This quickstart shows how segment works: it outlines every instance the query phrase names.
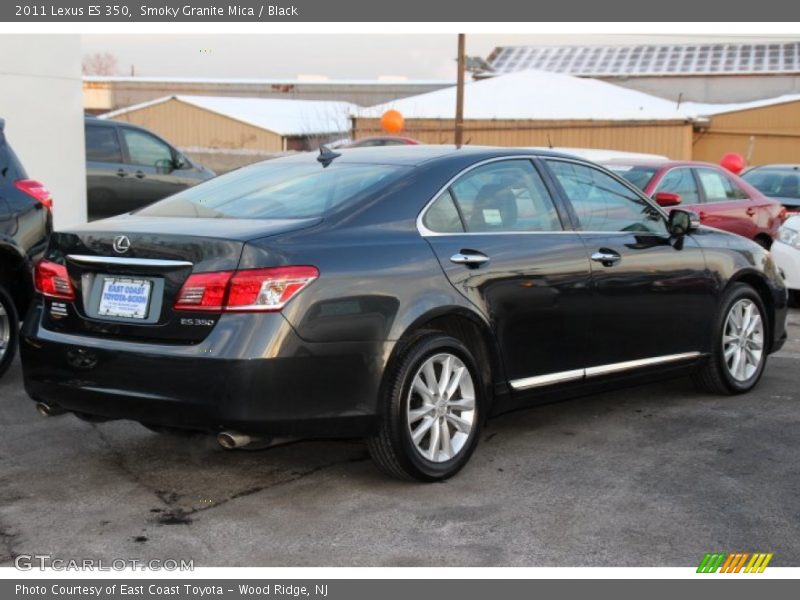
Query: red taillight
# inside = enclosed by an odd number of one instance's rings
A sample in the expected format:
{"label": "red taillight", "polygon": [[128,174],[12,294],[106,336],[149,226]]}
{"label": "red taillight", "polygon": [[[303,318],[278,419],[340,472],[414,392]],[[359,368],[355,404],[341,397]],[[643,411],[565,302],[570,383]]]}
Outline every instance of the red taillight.
{"label": "red taillight", "polygon": [[174,307],[177,310],[193,310],[222,312],[277,311],[283,308],[289,300],[318,277],[319,272],[314,266],[292,266],[261,269],[193,274],[186,281],[181,289]]}
{"label": "red taillight", "polygon": [[75,296],[66,267],[62,265],[45,260],[41,260],[35,265],[34,272],[34,284],[37,291],[43,295],[48,297],[70,301],[74,300]]}
{"label": "red taillight", "polygon": [[47,208],[52,210],[53,202],[51,194],[43,184],[35,180],[27,179],[16,180],[14,184],[17,189],[35,199]]}

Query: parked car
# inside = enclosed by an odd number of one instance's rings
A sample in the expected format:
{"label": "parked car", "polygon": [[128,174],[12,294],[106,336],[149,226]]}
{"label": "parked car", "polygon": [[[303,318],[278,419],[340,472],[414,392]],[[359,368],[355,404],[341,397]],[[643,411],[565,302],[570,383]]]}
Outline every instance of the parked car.
{"label": "parked car", "polygon": [[741,176],[744,180],[765,195],[774,199],[782,204],[790,212],[800,212],[800,165],[792,164],[774,164],[750,168]]}
{"label": "parked car", "polygon": [[660,206],[667,208],[677,206],[697,212],[702,224],[732,232],[753,240],[769,250],[786,213],[780,203],[768,198],[741,178],[717,165],[692,161],[628,161],[605,161],[606,166],[629,181],[655,199]]}
{"label": "parked car", "polygon": [[135,210],[215,176],[214,172],[200,165],[195,164],[166,141],[146,129],[131,124],[91,117],[85,117],[85,132],[87,167],[88,218],[93,220],[117,215]]}
{"label": "parked car", "polygon": [[700,225],[695,214],[677,209],[668,215],[632,185],[595,164],[553,153],[513,149],[419,145],[387,149],[321,150],[320,156],[302,154],[249,166],[216,178],[131,214],[55,233],[35,276],[40,294],[23,329],[24,387],[43,413],[66,410],[91,419],[133,419],[153,428],[195,429],[215,433],[223,447],[239,447],[261,437],[364,437],[377,466],[393,476],[430,481],[451,476],[464,466],[476,446],[484,418],[531,403],[667,375],[692,374],[702,387],[724,395],[747,392],[760,380],[768,354],[782,347],[786,338],[786,288],[768,252],[749,240]]}
{"label": "parked car", "polygon": [[800,215],[791,215],[784,223],[779,231],[779,236],[772,248],[772,253],[777,266],[784,272],[786,285],[789,290],[790,298],[790,304],[796,307],[800,307]]}
{"label": "parked car", "polygon": [[368,137],[350,143],[340,147],[345,148],[376,147],[381,146],[388,146],[417,145],[422,143],[417,140],[409,137],[391,136],[379,136],[377,137]]}
{"label": "parked car", "polygon": [[47,239],[52,229],[52,210],[53,203],[50,193],[40,182],[30,179],[5,135],[5,121],[0,118],[0,378],[7,371],[14,357],[18,343],[19,322],[25,315],[33,293],[31,276],[33,261],[42,255],[46,247]]}

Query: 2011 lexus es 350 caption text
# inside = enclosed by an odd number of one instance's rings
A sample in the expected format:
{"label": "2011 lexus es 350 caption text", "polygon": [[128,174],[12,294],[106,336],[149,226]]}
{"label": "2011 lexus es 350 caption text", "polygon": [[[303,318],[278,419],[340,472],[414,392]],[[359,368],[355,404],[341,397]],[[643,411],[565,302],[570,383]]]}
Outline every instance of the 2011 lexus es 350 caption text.
{"label": "2011 lexus es 350 caption text", "polygon": [[378,467],[394,476],[430,481],[449,477],[465,465],[477,443],[485,417],[535,402],[669,375],[692,374],[700,386],[720,395],[747,392],[760,380],[768,354],[780,348],[786,339],[787,291],[769,253],[751,240],[700,226],[694,214],[676,209],[669,216],[624,180],[591,163],[564,155],[526,150],[421,145],[319,152],[264,162],[221,176],[131,214],[55,233],[34,275],[39,294],[23,328],[22,355],[26,390],[45,414],[68,410],[85,419],[133,419],[155,430],[184,429],[212,432],[228,448],[269,437],[364,437]]}

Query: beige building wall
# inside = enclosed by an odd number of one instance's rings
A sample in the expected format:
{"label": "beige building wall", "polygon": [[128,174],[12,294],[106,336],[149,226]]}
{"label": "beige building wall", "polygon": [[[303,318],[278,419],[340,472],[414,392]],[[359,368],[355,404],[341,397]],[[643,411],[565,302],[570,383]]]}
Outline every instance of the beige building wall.
{"label": "beige building wall", "polygon": [[[692,155],[692,125],[681,122],[634,122],[550,121],[512,120],[467,120],[464,129],[464,140],[467,144],[517,147],[538,146],[594,148],[658,154],[665,155],[673,159],[690,159]],[[453,120],[417,119],[406,121],[403,135],[415,138],[425,143],[453,143]],[[354,122],[355,139],[378,135],[387,135],[380,129],[379,119],[366,119],[356,118]]]}
{"label": "beige building wall", "polygon": [[758,165],[787,162],[800,163],[800,100],[776,105],[717,115],[711,118],[710,126],[695,133],[694,148],[694,159],[718,162],[722,155],[729,152],[736,152],[742,154],[750,165]]}
{"label": "beige building wall", "polygon": [[174,145],[183,148],[202,148],[247,149],[277,152],[284,151],[284,139],[280,135],[261,129],[231,118],[208,111],[175,99],[148,106],[116,116],[115,120],[129,122],[146,128],[158,134]]}

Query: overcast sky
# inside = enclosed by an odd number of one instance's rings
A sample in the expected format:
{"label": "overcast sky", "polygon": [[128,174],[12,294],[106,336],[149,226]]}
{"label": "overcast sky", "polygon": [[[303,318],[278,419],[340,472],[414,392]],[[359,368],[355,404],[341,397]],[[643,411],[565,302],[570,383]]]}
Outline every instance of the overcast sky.
{"label": "overcast sky", "polygon": [[[82,35],[83,55],[99,52],[110,52],[117,58],[119,75],[129,75],[133,64],[137,76],[295,78],[301,75],[324,76],[335,78],[373,79],[382,76],[401,76],[413,79],[453,79],[455,75],[456,35],[363,35],[267,35]],[[475,35],[467,35],[467,54],[485,57],[498,45],[643,43],[662,42],[710,42],[742,40],[742,36],[700,36],[522,35]]]}

